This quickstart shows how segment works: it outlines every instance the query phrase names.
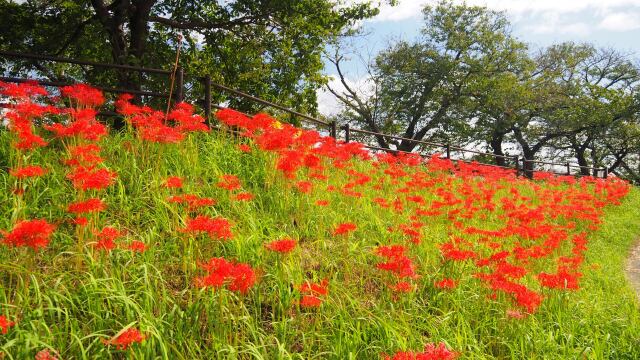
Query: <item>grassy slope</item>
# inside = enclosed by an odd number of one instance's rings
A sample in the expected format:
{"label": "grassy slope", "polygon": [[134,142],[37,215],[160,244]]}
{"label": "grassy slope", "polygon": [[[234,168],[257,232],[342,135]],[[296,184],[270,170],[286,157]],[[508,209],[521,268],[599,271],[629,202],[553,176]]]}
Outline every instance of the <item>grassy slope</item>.
{"label": "grassy slope", "polygon": [[[372,266],[380,260],[371,253],[377,245],[401,241],[399,236],[387,233],[386,228],[400,223],[394,212],[382,212],[367,199],[348,198],[318,189],[310,195],[298,195],[272,168],[272,155],[256,151],[245,155],[218,135],[190,140],[182,147],[150,148],[147,160],[133,154],[128,140],[122,136],[107,138],[103,154],[109,167],[119,173],[119,181],[102,196],[110,206],[98,223],[128,230],[128,240],[142,240],[150,246],[142,256],[118,249],[108,255],[86,250],[84,268],[78,272],[75,267],[75,241],[72,226],[61,224],[50,247],[31,262],[32,252],[21,249],[0,248],[0,314],[7,314],[19,323],[6,335],[0,335],[0,350],[13,359],[31,358],[37,350],[50,346],[64,358],[123,358],[127,353],[107,348],[101,342],[128,325],[139,327],[149,338],[129,354],[138,358],[192,359],[197,358],[376,358],[380,353],[422,348],[425,343],[444,341],[466,359],[503,358],[640,358],[640,320],[637,301],[623,274],[623,263],[629,247],[640,232],[639,214],[640,192],[634,189],[620,207],[608,207],[602,228],[591,237],[581,291],[551,294],[536,314],[520,321],[505,319],[506,301],[487,302],[486,291],[470,278],[469,264],[441,265],[439,252],[433,244],[447,241],[447,220],[441,219],[430,222],[422,244],[413,253],[420,261],[421,285],[416,292],[394,301],[384,287],[391,279]],[[193,264],[183,264],[184,235],[177,231],[185,214],[166,202],[168,191],[160,187],[164,175],[180,175],[188,179],[185,191],[218,199],[219,204],[206,213],[223,216],[235,222],[233,241],[222,243],[201,238],[198,259],[223,256],[256,265],[261,276],[257,287],[244,297],[225,291],[215,293],[194,288],[190,282],[198,273]],[[76,198],[52,149],[35,154],[31,162],[53,167],[52,173],[34,184],[34,191],[28,192],[29,218],[63,219],[65,206]],[[297,311],[295,304],[299,296],[294,286],[308,279],[320,280],[326,276],[331,281],[330,296],[319,311]],[[237,175],[256,199],[249,203],[231,201],[225,191],[213,186],[224,172]],[[264,251],[262,243],[286,236],[299,239],[301,247],[285,258]],[[0,229],[9,229],[13,203],[9,190],[0,192]],[[336,239],[329,234],[335,223],[354,221],[359,227],[355,235]],[[442,291],[428,285],[444,276],[459,277],[462,285],[452,291]],[[0,189],[11,189],[12,179],[0,170]],[[342,173],[332,173],[329,182],[338,185],[345,182]],[[322,209],[313,204],[318,199],[328,199],[332,206]],[[7,151],[7,136],[0,133],[0,152]],[[356,163],[356,168],[364,172],[372,170],[368,164]],[[27,280],[26,268],[38,268]],[[148,168],[157,168],[159,176]]]}

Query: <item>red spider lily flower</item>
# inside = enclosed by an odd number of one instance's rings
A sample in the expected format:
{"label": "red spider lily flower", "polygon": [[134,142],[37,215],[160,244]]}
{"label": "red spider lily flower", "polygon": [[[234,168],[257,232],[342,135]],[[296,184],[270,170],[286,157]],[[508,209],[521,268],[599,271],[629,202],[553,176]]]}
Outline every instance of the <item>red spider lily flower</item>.
{"label": "red spider lily flower", "polygon": [[103,190],[112,184],[117,177],[117,173],[104,169],[96,169],[93,167],[88,167],[78,166],[72,170],[72,172],[67,175],[67,178],[72,181],[73,186],[78,189],[85,190]]}
{"label": "red spider lily flower", "polygon": [[27,81],[27,82],[18,84],[10,83],[0,82],[0,94],[9,97],[23,100],[31,98],[39,95],[44,96],[48,95],[47,91],[35,81]]}
{"label": "red spider lily flower", "polygon": [[453,289],[457,287],[458,283],[458,282],[452,279],[446,278],[439,281],[434,282],[434,286],[437,288],[442,289]]}
{"label": "red spider lily flower", "polygon": [[221,288],[226,285],[229,290],[238,292],[245,294],[253,287],[256,281],[256,276],[255,272],[248,264],[232,262],[222,258],[211,258],[207,264],[202,265],[203,269],[209,273],[205,276],[195,278],[196,286],[205,287]]}
{"label": "red spider lily flower", "polygon": [[85,217],[77,217],[72,220],[73,225],[74,224],[80,226],[86,226],[88,223],[88,219]]}
{"label": "red spider lily flower", "polygon": [[183,204],[187,204],[189,210],[195,210],[199,208],[215,205],[217,203],[215,199],[209,198],[202,198],[196,195],[192,194],[183,194],[185,195],[173,196],[169,197],[168,201],[172,203]]}
{"label": "red spider lily flower", "polygon": [[101,91],[85,84],[73,84],[75,85],[65,86],[60,88],[61,94],[64,96],[76,101],[79,106],[82,106],[94,108],[101,106],[105,100],[103,95]]}
{"label": "red spider lily flower", "polygon": [[38,177],[45,175],[48,171],[48,170],[36,165],[32,166],[27,166],[19,168],[11,169],[10,171],[10,175],[19,179]]}
{"label": "red spider lily flower", "polygon": [[194,113],[194,107],[186,102],[181,102],[177,104],[167,116],[168,120],[175,122],[177,130],[183,133],[196,132],[200,131],[205,132],[210,131],[203,117]]}
{"label": "red spider lily flower", "polygon": [[207,233],[211,239],[228,240],[233,236],[231,230],[231,225],[227,219],[221,217],[213,218],[201,215],[193,219],[189,219],[188,218],[186,228],[182,231],[194,234]]}
{"label": "red spider lily flower", "polygon": [[101,199],[97,198],[92,198],[85,201],[76,202],[69,205],[67,209],[68,212],[76,214],[91,213],[101,212],[106,209],[106,205]]}
{"label": "red spider lily flower", "polygon": [[58,358],[52,354],[50,353],[49,349],[42,349],[44,350],[40,350],[35,356],[35,360],[58,360]]}
{"label": "red spider lily flower", "polygon": [[122,331],[110,340],[104,340],[103,338],[103,343],[107,346],[114,346],[120,350],[125,350],[133,344],[136,343],[141,343],[145,340],[145,335],[141,333],[138,329],[133,328],[129,328],[129,329]]}
{"label": "red spider lily flower", "polygon": [[245,153],[250,153],[252,150],[250,146],[246,144],[240,144],[239,146],[238,144],[238,149],[241,151]]}
{"label": "red spider lily flower", "polygon": [[251,193],[247,192],[242,192],[244,193],[240,193],[235,196],[235,199],[239,201],[249,201],[253,199],[254,197],[255,196]]}
{"label": "red spider lily flower", "polygon": [[412,291],[414,289],[412,284],[408,282],[404,281],[400,281],[400,282],[390,286],[393,291],[397,293],[408,293]]}
{"label": "red spider lily flower", "polygon": [[133,240],[127,247],[128,249],[134,252],[143,253],[147,248],[145,243],[141,241],[137,240]]}
{"label": "red spider lily flower", "polygon": [[415,266],[412,261],[405,255],[406,249],[403,245],[392,245],[390,246],[380,246],[375,250],[378,255],[387,259],[387,261],[376,265],[377,268],[382,270],[389,271],[402,278],[406,277],[411,278],[417,278],[418,276],[415,271]]}
{"label": "red spider lily flower", "polygon": [[164,183],[164,187],[169,188],[178,188],[178,189],[183,187],[183,179],[180,177],[175,176],[171,176],[166,179]]}
{"label": "red spider lily flower", "polygon": [[325,200],[318,200],[314,203],[318,206],[320,206],[324,207],[329,205],[329,201]]}
{"label": "red spider lily flower", "polygon": [[556,274],[552,274],[542,273],[538,274],[538,279],[541,285],[548,288],[577,290],[579,287],[579,278],[583,275],[580,273],[566,271],[568,270],[562,267]]}
{"label": "red spider lily flower", "polygon": [[333,236],[351,233],[357,229],[357,225],[353,223],[347,222],[348,223],[343,223],[339,224],[333,232]]}
{"label": "red spider lily flower", "polygon": [[94,144],[89,144],[87,145],[82,145],[70,147],[69,150],[72,158],[65,161],[65,165],[74,167],[77,166],[89,166],[96,165],[103,162],[103,158],[99,156],[101,149],[98,145]]}
{"label": "red spider lily flower", "polygon": [[419,353],[410,351],[406,352],[398,352],[392,356],[384,355],[384,360],[453,360],[457,358],[459,354],[448,349],[445,344],[442,342],[437,345],[430,343],[426,345],[424,351]]}
{"label": "red spider lily flower", "polygon": [[112,227],[104,227],[101,231],[94,234],[98,240],[96,244],[94,245],[97,249],[109,251],[114,249],[116,247],[115,240],[125,235],[117,229]]}
{"label": "red spider lily flower", "polygon": [[328,279],[323,279],[320,283],[316,283],[306,282],[298,287],[302,295],[300,302],[300,306],[304,308],[317,308],[322,304],[323,300],[321,297],[328,295]]}
{"label": "red spider lily flower", "polygon": [[6,233],[0,233],[4,235],[3,243],[11,246],[20,247],[30,247],[36,251],[47,246],[55,229],[54,225],[50,224],[45,220],[38,219],[36,220],[25,220],[18,222],[10,232]]}
{"label": "red spider lily flower", "polygon": [[304,308],[315,308],[320,307],[321,303],[322,304],[323,300],[318,297],[311,295],[303,295],[300,300],[300,306]]}
{"label": "red spider lily flower", "polygon": [[266,248],[272,251],[282,253],[288,253],[292,251],[297,245],[297,241],[293,239],[286,238],[284,239],[273,241],[266,244],[265,245]]}
{"label": "red spider lily flower", "polygon": [[313,185],[311,182],[307,181],[300,181],[295,184],[295,185],[299,192],[304,193],[309,193],[312,189]]}
{"label": "red spider lily flower", "polygon": [[15,326],[15,322],[11,321],[10,321],[4,316],[0,315],[0,327],[1,331],[3,334],[7,334],[9,326],[10,327],[11,327]]}
{"label": "red spider lily flower", "polygon": [[241,184],[240,181],[237,176],[228,174],[224,174],[221,181],[217,183],[218,187],[226,189],[230,191],[237,190],[241,188]]}

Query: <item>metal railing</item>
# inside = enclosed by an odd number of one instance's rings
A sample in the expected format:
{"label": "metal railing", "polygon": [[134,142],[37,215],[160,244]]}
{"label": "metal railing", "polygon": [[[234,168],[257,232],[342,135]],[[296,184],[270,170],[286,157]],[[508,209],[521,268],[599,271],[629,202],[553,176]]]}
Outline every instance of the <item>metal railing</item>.
{"label": "metal railing", "polygon": [[[483,165],[515,170],[516,174],[532,178],[535,171],[535,164],[547,165],[564,168],[567,172],[547,171],[558,175],[583,176],[579,174],[572,174],[571,169],[588,170],[591,175],[607,178],[608,174],[607,168],[586,167],[568,163],[558,163],[522,158],[518,156],[502,155],[468,149],[446,143],[439,143],[364,130],[351,128],[348,123],[339,129],[335,121],[329,122],[307,115],[286,107],[212,81],[210,75],[196,79],[204,86],[203,99],[195,99],[195,103],[201,103],[207,125],[213,128],[212,121],[212,109],[222,109],[226,107],[212,103],[212,94],[214,89],[246,99],[253,102],[285,112],[302,120],[327,129],[331,137],[338,139],[338,130],[344,131],[344,142],[349,143],[352,139],[352,133],[397,140],[410,143],[414,147],[418,145],[425,145],[441,149],[443,153],[442,158],[460,161],[469,161],[464,159],[453,159],[451,152],[457,152],[466,153],[494,158],[495,163],[477,162]],[[168,70],[98,62],[42,55],[18,53],[6,51],[0,51],[0,57],[19,59],[39,60],[115,69],[144,73],[164,75],[171,79],[173,72]],[[170,97],[170,92],[157,92],[134,89],[126,89],[91,85],[107,93],[126,93],[154,98],[166,98]],[[174,80],[174,86],[175,102],[184,101],[185,87],[185,74],[182,68],[178,66]],[[45,86],[59,87],[73,84],[69,82],[52,81],[44,79],[34,79],[38,84]],[[365,144],[370,150],[398,153],[415,153],[400,150]],[[1,76],[0,81],[17,83],[31,81],[35,81],[31,79]],[[101,115],[112,116],[117,115],[114,111],[101,111]],[[501,159],[500,163],[512,163],[512,166],[504,165],[499,165],[497,159]]]}

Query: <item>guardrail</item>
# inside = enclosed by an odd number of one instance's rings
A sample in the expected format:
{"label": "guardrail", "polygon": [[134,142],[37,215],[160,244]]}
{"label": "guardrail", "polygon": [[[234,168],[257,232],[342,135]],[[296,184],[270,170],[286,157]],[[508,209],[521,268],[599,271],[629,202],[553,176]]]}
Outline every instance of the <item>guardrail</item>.
{"label": "guardrail", "polygon": [[[565,168],[567,172],[547,171],[558,175],[583,176],[579,174],[572,174],[571,168],[586,169],[595,176],[609,177],[607,168],[586,167],[569,163],[559,163],[521,158],[517,156],[501,155],[463,148],[446,143],[439,143],[352,128],[347,124],[339,128],[335,121],[329,122],[307,115],[286,107],[212,81],[210,75],[196,79],[202,82],[204,89],[203,98],[195,101],[202,104],[204,115],[207,125],[213,128],[212,119],[212,110],[226,108],[212,102],[212,94],[214,89],[230,94],[288,113],[314,125],[327,128],[331,137],[338,139],[338,130],[344,131],[344,142],[350,142],[353,133],[402,141],[439,148],[443,151],[443,158],[461,161],[468,161],[464,159],[452,159],[451,152],[459,152],[490,157],[494,159],[502,159],[502,163],[508,164],[512,162],[513,166],[499,165],[497,160],[495,164],[485,163],[481,164],[506,169],[514,169],[518,176],[522,175],[532,178],[535,171],[535,164],[539,164]],[[169,80],[174,76],[173,72],[168,70],[98,62],[42,55],[18,53],[6,51],[0,51],[0,57],[19,59],[25,59],[56,62],[115,69],[144,73],[157,74],[167,76]],[[170,92],[157,92],[134,89],[115,88],[97,85],[91,85],[107,93],[126,93],[153,98],[169,98]],[[178,67],[175,73],[174,85],[175,102],[183,101],[185,92],[185,74],[182,67]],[[73,84],[69,82],[52,81],[45,79],[31,79],[1,76],[0,81],[19,83],[29,81],[35,81],[44,86],[60,87]],[[371,150],[399,153],[405,151],[364,144]],[[102,111],[99,115],[112,116],[118,116],[114,111]]]}

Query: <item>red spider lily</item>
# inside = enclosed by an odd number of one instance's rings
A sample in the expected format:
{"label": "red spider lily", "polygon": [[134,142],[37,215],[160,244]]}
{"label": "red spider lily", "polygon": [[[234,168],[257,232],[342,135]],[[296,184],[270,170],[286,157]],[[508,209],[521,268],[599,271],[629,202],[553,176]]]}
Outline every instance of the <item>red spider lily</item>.
{"label": "red spider lily", "polygon": [[414,290],[414,288],[412,284],[408,282],[404,281],[400,281],[400,282],[390,286],[393,291],[397,293],[408,293]]}
{"label": "red spider lily", "polygon": [[402,278],[406,277],[411,278],[417,278],[418,276],[415,271],[415,266],[412,261],[405,255],[406,249],[403,245],[392,245],[390,246],[380,246],[375,250],[378,255],[387,259],[387,261],[376,265],[377,268],[382,270],[389,271]]}
{"label": "red spider lily", "polygon": [[71,122],[64,124],[57,123],[50,125],[45,125],[44,128],[54,133],[56,137],[60,138],[73,137],[78,137],[92,141],[96,141],[108,134],[107,128],[96,120],[97,111],[93,109],[67,109],[66,112],[71,116],[72,120]]}
{"label": "red spider lily", "polygon": [[108,340],[103,339],[103,343],[107,346],[114,346],[120,350],[125,350],[133,344],[136,343],[141,343],[146,339],[145,335],[141,333],[138,329],[133,328],[129,328],[121,332],[114,337]]}
{"label": "red spider lily", "polygon": [[249,145],[245,144],[239,144],[238,147],[239,150],[245,153],[249,153],[253,150],[252,149]]}
{"label": "red spider lily", "polygon": [[68,179],[72,181],[73,186],[78,189],[85,190],[103,190],[112,184],[117,177],[116,173],[106,169],[96,169],[92,166],[89,167],[79,166],[73,169],[67,176]]}
{"label": "red spider lily", "polygon": [[392,356],[384,355],[384,360],[452,360],[457,358],[459,354],[448,349],[445,344],[442,342],[437,345],[430,343],[426,345],[424,351],[419,353],[410,351],[406,352],[398,352]]}
{"label": "red spider lily", "polygon": [[18,222],[10,232],[1,232],[0,234],[4,235],[3,243],[11,246],[20,247],[29,247],[37,251],[39,248],[43,248],[47,246],[55,229],[54,225],[50,224],[45,220],[38,219],[36,220],[25,220]]}
{"label": "red spider lily", "polygon": [[333,236],[347,234],[352,232],[356,230],[357,229],[357,225],[353,223],[348,222],[346,223],[342,223],[337,226],[333,232]]}
{"label": "red spider lily", "polygon": [[105,100],[101,91],[85,84],[75,84],[69,86],[61,87],[60,90],[62,95],[71,99],[75,101],[79,106],[90,107],[94,108],[102,105]]}
{"label": "red spider lily", "polygon": [[52,354],[50,353],[49,349],[42,349],[44,350],[40,350],[35,356],[35,360],[58,360],[58,358]]}
{"label": "red spider lily", "polygon": [[266,248],[272,251],[282,253],[288,253],[292,251],[297,245],[297,241],[292,239],[288,238],[274,241],[265,244]]}
{"label": "red spider lily", "polygon": [[85,217],[77,217],[72,220],[73,225],[74,224],[80,226],[86,226],[88,223],[88,219]]}
{"label": "red spider lily", "polygon": [[203,287],[221,288],[226,285],[229,290],[238,292],[245,294],[253,287],[256,281],[256,275],[254,271],[248,264],[231,262],[223,258],[211,258],[207,264],[202,265],[203,269],[209,273],[205,276],[195,278],[196,285]]}
{"label": "red spider lily", "polygon": [[106,205],[101,199],[97,198],[92,198],[85,201],[76,202],[69,205],[67,209],[68,212],[76,214],[91,213],[101,212],[106,209]]}
{"label": "red spider lily", "polygon": [[144,242],[137,240],[133,240],[126,248],[134,252],[143,253],[147,248],[146,244]]}
{"label": "red spider lily", "polygon": [[182,133],[197,132],[204,132],[209,131],[208,126],[204,123],[205,121],[203,117],[194,113],[194,107],[186,102],[181,102],[176,105],[168,115],[167,119],[176,123],[176,129]]}
{"label": "red spider lily", "polygon": [[183,179],[180,177],[175,176],[171,176],[166,179],[164,183],[164,187],[169,188],[178,188],[178,189],[183,187]]}
{"label": "red spider lily", "polygon": [[233,236],[231,230],[231,225],[227,219],[221,217],[215,218],[207,217],[209,216],[200,215],[193,219],[188,219],[186,227],[183,231],[194,234],[207,233],[209,237],[213,239],[226,240],[230,239]]}
{"label": "red spider lily", "polygon": [[98,240],[96,244],[94,245],[97,249],[109,251],[114,249],[116,247],[115,240],[125,235],[117,229],[112,227],[104,227],[101,231],[94,234]]}
{"label": "red spider lily", "polygon": [[103,162],[103,158],[99,156],[101,149],[98,145],[94,144],[89,144],[87,145],[82,145],[70,147],[69,150],[72,158],[65,161],[65,165],[73,167],[80,166],[90,166],[99,164]]}
{"label": "red spider lily", "polygon": [[300,181],[295,184],[295,185],[299,192],[300,191],[302,193],[309,193],[312,189],[313,185],[311,182],[307,181]]}
{"label": "red spider lily", "polygon": [[202,198],[196,195],[192,194],[183,194],[185,195],[173,196],[169,197],[168,201],[172,203],[182,204],[186,204],[190,210],[195,210],[199,208],[215,205],[217,203],[215,199],[209,198]]}
{"label": "red spider lily", "polygon": [[560,268],[556,274],[552,274],[542,273],[538,274],[538,278],[542,286],[549,288],[562,289],[566,289],[575,290],[579,289],[579,279],[583,274],[576,272],[570,272],[565,268]]}
{"label": "red spider lily", "polygon": [[254,199],[254,195],[252,193],[246,192],[242,192],[244,193],[240,193],[235,196],[235,199],[239,201],[249,201],[253,199]]}
{"label": "red spider lily", "polygon": [[10,327],[11,327],[15,326],[15,322],[11,321],[8,320],[5,316],[1,315],[0,316],[0,327],[1,331],[3,334],[7,334],[9,326]]}
{"label": "red spider lily", "polygon": [[6,96],[16,99],[23,100],[31,98],[39,95],[44,96],[48,95],[47,91],[35,81],[30,81],[18,84],[10,83],[0,82],[0,94]]}
{"label": "red spider lily", "polygon": [[241,188],[241,185],[240,181],[237,176],[228,174],[224,174],[221,181],[217,183],[217,187],[223,188],[230,191],[237,190]]}
{"label": "red spider lily", "polygon": [[302,295],[300,302],[300,306],[304,308],[316,308],[320,306],[324,300],[320,297],[325,297],[328,293],[328,279],[324,279],[319,283],[306,282],[299,286],[299,289]]}
{"label": "red spider lily", "polygon": [[27,166],[19,168],[15,168],[10,170],[10,175],[19,179],[38,177],[45,175],[49,170],[36,165],[31,166]]}
{"label": "red spider lily", "polygon": [[458,282],[452,279],[446,278],[439,281],[434,282],[434,286],[437,288],[442,289],[453,289],[457,287],[458,283]]}
{"label": "red spider lily", "polygon": [[327,200],[318,200],[314,203],[318,206],[320,206],[324,207],[329,205],[329,201]]}

